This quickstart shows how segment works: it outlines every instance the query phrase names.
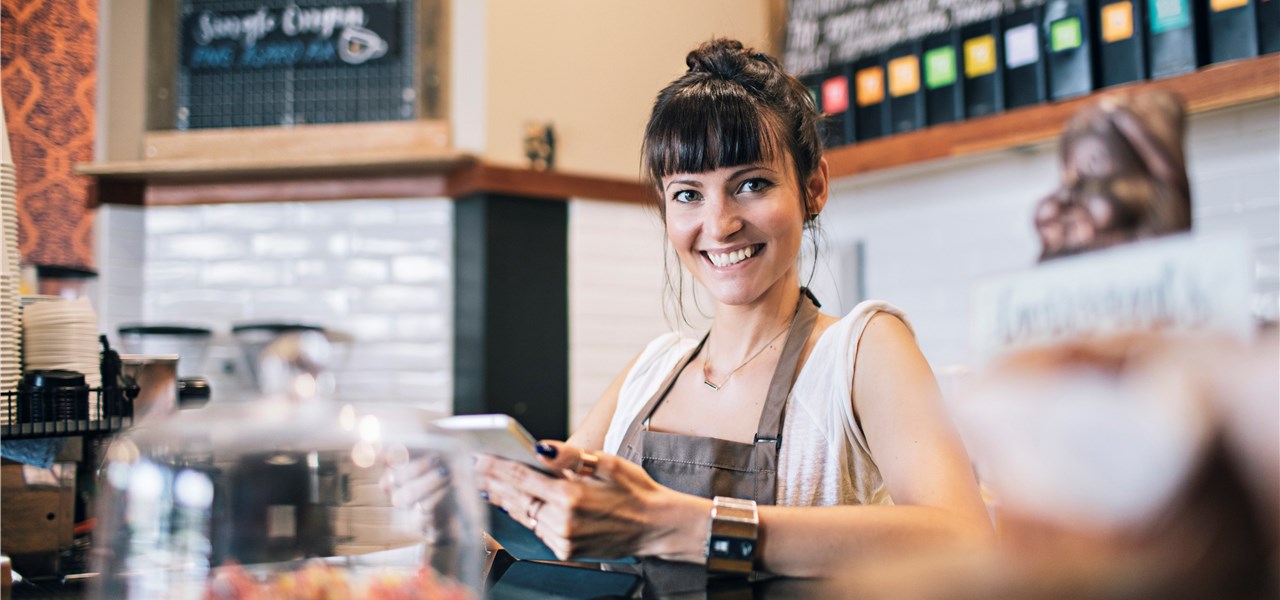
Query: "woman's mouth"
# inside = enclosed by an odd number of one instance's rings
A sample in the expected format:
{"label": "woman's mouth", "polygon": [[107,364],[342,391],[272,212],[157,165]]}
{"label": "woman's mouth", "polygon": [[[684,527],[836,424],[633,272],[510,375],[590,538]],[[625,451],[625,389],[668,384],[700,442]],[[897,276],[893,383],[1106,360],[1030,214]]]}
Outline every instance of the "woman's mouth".
{"label": "woman's mouth", "polygon": [[722,268],[731,267],[750,259],[758,254],[763,248],[765,244],[755,244],[727,252],[709,251],[703,251],[702,253],[715,267]]}

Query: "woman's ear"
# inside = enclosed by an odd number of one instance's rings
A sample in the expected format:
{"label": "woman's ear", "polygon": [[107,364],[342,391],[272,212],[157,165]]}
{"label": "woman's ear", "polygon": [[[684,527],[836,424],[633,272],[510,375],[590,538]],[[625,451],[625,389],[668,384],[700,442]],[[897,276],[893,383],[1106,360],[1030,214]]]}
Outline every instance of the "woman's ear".
{"label": "woman's ear", "polygon": [[807,209],[809,213],[806,218],[811,220],[821,213],[825,206],[829,195],[829,164],[824,156],[819,162],[818,166],[805,184],[808,201]]}

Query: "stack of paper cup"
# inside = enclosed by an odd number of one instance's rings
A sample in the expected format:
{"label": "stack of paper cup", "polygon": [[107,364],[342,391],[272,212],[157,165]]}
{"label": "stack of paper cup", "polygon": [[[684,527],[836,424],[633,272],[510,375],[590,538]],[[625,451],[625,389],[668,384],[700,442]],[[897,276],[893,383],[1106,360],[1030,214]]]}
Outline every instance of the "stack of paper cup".
{"label": "stack of paper cup", "polygon": [[[49,370],[66,370],[84,373],[86,384],[92,389],[101,387],[97,317],[87,297],[78,299],[36,303],[26,307],[23,312],[23,352],[26,371]],[[98,419],[98,403],[93,401],[95,394],[91,394],[89,417],[92,421]]]}
{"label": "stack of paper cup", "polygon": [[3,244],[0,248],[0,424],[12,424],[11,412],[13,396],[5,393],[15,391],[21,377],[21,327],[19,289],[20,276],[18,238],[18,220],[16,198],[17,187],[16,175],[5,125],[3,107],[0,103],[0,232],[3,238]]}
{"label": "stack of paper cup", "polygon": [[21,323],[17,297],[18,291],[17,275],[6,274],[0,275],[0,424],[9,424],[13,422],[11,409],[16,408],[14,395],[7,393],[15,391],[22,376],[20,343],[21,333]]}

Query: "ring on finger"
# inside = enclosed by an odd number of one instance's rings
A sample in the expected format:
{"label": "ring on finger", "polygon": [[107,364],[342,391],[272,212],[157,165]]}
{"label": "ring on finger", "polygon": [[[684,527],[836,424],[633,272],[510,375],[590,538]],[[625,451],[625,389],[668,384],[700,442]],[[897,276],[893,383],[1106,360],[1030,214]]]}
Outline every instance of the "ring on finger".
{"label": "ring on finger", "polygon": [[580,451],[580,463],[575,472],[578,476],[588,477],[593,475],[596,471],[598,466],[599,460],[598,456],[589,452]]}
{"label": "ring on finger", "polygon": [[529,521],[529,530],[536,532],[538,522],[537,515],[546,502],[539,498],[534,498],[527,508],[526,515]]}

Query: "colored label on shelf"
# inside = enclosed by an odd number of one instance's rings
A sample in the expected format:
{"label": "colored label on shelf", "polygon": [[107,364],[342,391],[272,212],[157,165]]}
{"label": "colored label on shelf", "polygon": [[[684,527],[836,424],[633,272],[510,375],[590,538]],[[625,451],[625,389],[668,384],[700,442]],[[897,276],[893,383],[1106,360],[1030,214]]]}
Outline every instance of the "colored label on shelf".
{"label": "colored label on shelf", "polygon": [[891,59],[888,64],[888,81],[889,92],[892,97],[899,97],[915,93],[920,89],[919,59],[913,55],[909,55]]}
{"label": "colored label on shelf", "polygon": [[1014,69],[1035,63],[1040,59],[1039,42],[1036,24],[1025,24],[1013,27],[1005,31],[1005,52],[1006,68]]}
{"label": "colored label on shelf", "polygon": [[1051,52],[1060,52],[1072,50],[1081,47],[1083,43],[1083,35],[1081,23],[1079,17],[1069,17],[1055,21],[1050,24],[1050,46]]}
{"label": "colored label on shelf", "polygon": [[824,80],[822,86],[822,109],[824,114],[836,114],[841,113],[847,110],[849,101],[848,96],[848,82],[846,77],[842,76],[838,76]]}
{"label": "colored label on shelf", "polygon": [[954,47],[950,46],[942,46],[925,51],[925,84],[928,89],[932,90],[954,84],[957,79],[956,59]]}
{"label": "colored label on shelf", "polygon": [[994,73],[997,67],[996,56],[996,45],[994,35],[983,35],[965,40],[964,45],[965,64],[964,69],[966,78],[975,78]]}
{"label": "colored label on shelf", "polygon": [[1149,0],[1150,12],[1150,25],[1152,33],[1158,34],[1173,30],[1189,27],[1191,23],[1191,14],[1188,0]]}
{"label": "colored label on shelf", "polygon": [[1211,9],[1215,12],[1221,12],[1247,6],[1250,0],[1211,0],[1210,3]]}
{"label": "colored label on shelf", "polygon": [[867,106],[882,102],[885,94],[884,83],[884,70],[878,66],[861,69],[856,75],[856,94],[858,106]]}
{"label": "colored label on shelf", "polygon": [[1133,4],[1127,1],[1105,5],[1101,11],[1101,36],[1104,42],[1111,43],[1133,38],[1134,29]]}

